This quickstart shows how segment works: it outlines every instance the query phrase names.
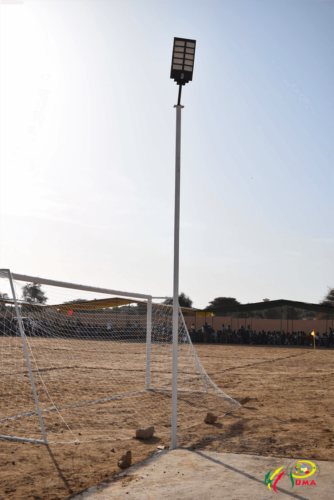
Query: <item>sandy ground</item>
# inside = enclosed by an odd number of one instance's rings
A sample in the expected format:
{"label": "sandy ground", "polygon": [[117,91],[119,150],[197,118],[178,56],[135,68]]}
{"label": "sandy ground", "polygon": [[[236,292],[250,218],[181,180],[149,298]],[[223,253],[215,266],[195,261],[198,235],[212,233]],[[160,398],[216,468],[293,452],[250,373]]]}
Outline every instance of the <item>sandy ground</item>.
{"label": "sandy ground", "polygon": [[[204,423],[179,432],[178,447],[183,449],[288,458],[307,458],[328,461],[334,461],[334,416],[333,395],[334,356],[333,351],[248,346],[200,345],[196,350],[205,368],[214,382],[230,396],[239,400],[243,405],[241,409],[220,419],[216,424],[210,425]],[[56,444],[48,446],[0,441],[0,463],[1,473],[0,498],[19,500],[33,499],[53,500],[66,498],[118,473],[117,461],[124,452],[131,448],[134,464],[152,455],[159,445],[170,445],[169,434],[157,435],[146,442],[133,439],[121,441],[105,441],[76,444]]]}
{"label": "sandy ground", "polygon": [[[68,443],[131,438],[139,427],[153,425],[159,435],[170,431],[172,372],[172,343],[156,342],[151,345],[150,368],[150,390],[146,391],[146,344],[137,342],[94,340],[27,338],[31,354],[33,375],[48,443]],[[0,435],[41,441],[43,438],[22,343],[20,338],[0,337],[4,345],[0,351],[5,353],[0,363]],[[178,350],[178,425],[182,428],[187,427],[189,422],[202,422],[208,411],[216,411],[219,417],[240,406],[220,392],[207,377],[203,380],[190,344],[180,342]],[[206,394],[204,382],[208,390]]]}
{"label": "sandy ground", "polygon": [[[199,500],[241,500],[266,500],[275,498],[279,492],[279,499],[284,500],[295,498],[302,500],[332,500],[334,493],[333,463],[321,461],[306,462],[302,465],[311,468],[306,470],[312,473],[303,480],[291,479],[290,472],[295,473],[296,460],[240,454],[222,453],[207,451],[192,451],[183,449],[163,451],[115,476],[80,494],[70,497],[74,500]],[[269,470],[270,476],[280,469],[280,473],[275,474],[270,485],[265,485],[264,480]],[[283,472],[279,480],[278,475]]]}

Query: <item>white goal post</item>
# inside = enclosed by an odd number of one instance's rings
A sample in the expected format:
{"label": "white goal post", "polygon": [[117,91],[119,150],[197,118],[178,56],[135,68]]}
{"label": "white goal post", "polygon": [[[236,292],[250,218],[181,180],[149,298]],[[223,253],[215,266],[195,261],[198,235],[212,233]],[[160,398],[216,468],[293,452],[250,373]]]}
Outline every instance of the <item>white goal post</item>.
{"label": "white goal post", "polygon": [[[173,364],[172,325],[173,307],[165,304],[154,302],[151,295],[73,284],[17,274],[5,269],[0,271],[0,381],[0,438],[41,443],[61,443],[125,439],[131,438],[138,427],[154,425],[157,434],[170,433],[172,425],[172,368]],[[179,429],[198,424],[210,410],[221,416],[239,407],[239,403],[228,396],[216,386],[204,370],[193,346],[180,307],[178,312],[177,389],[177,420]]]}

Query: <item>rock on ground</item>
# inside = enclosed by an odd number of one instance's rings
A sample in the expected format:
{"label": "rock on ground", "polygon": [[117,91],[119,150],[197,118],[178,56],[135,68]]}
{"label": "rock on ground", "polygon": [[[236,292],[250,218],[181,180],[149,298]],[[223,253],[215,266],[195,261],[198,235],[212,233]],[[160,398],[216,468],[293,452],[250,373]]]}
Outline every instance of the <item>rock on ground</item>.
{"label": "rock on ground", "polygon": [[215,414],[208,412],[204,420],[205,423],[209,423],[210,424],[215,423],[218,417],[214,415]]}
{"label": "rock on ground", "polygon": [[122,468],[126,468],[130,466],[131,466],[131,452],[130,450],[126,452],[126,454],[122,456],[120,460],[117,462],[119,467]]}
{"label": "rock on ground", "polygon": [[140,428],[136,430],[136,438],[141,439],[148,439],[153,436],[154,432],[154,426],[149,427],[145,428]]}

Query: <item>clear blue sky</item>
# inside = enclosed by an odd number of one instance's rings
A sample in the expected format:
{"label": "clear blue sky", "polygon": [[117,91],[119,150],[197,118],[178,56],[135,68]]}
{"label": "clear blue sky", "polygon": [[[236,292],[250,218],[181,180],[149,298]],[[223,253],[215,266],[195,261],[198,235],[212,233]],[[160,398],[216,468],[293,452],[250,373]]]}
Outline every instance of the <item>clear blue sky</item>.
{"label": "clear blue sky", "polygon": [[334,20],[333,1],[265,0],[193,1],[29,0],[13,5],[1,0],[1,173],[0,266],[19,273],[162,296],[172,295],[174,174],[176,85],[169,77],[173,36],[197,39],[194,80],[183,89],[182,133],[180,289],[191,296],[196,307],[203,307],[216,296],[235,296],[241,303],[283,298],[317,303],[334,283],[334,179],[333,175],[334,113]]}

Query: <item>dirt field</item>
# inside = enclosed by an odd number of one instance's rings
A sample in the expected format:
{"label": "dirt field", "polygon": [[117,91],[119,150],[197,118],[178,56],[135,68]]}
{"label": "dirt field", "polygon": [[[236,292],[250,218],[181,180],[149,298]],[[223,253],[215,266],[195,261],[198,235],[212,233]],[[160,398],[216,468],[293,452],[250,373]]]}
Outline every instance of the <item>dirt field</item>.
{"label": "dirt field", "polygon": [[[155,342],[151,344],[149,370],[149,390],[146,390],[147,366],[146,344],[142,342],[100,339],[28,338],[27,342],[31,353],[32,371],[48,444],[59,444],[92,441],[130,439],[137,429],[144,426],[153,425],[158,436],[170,432],[172,375],[172,342]],[[44,441],[21,339],[16,337],[0,337],[4,345],[0,350],[4,354],[0,362],[0,435],[33,440]],[[227,396],[203,373],[194,355],[192,345],[187,342],[179,342],[178,347],[178,424],[180,428],[189,427],[189,422],[196,423],[202,422],[208,412],[215,411],[220,417],[240,406]]]}
{"label": "dirt field", "polygon": [[[242,405],[241,409],[220,419],[213,425],[201,424],[179,432],[178,446],[226,452],[242,453],[299,458],[315,458],[319,460],[334,460],[334,416],[333,397],[334,351],[290,348],[210,345],[195,347],[203,366],[215,383],[230,396],[239,400]],[[48,446],[0,441],[0,463],[1,473],[0,498],[19,500],[37,499],[44,500],[63,499],[119,472],[117,461],[124,452],[131,448],[134,464],[149,456],[160,445],[170,446],[170,436],[158,434],[146,442],[133,439],[114,442],[107,441],[79,444],[56,444]]]}

